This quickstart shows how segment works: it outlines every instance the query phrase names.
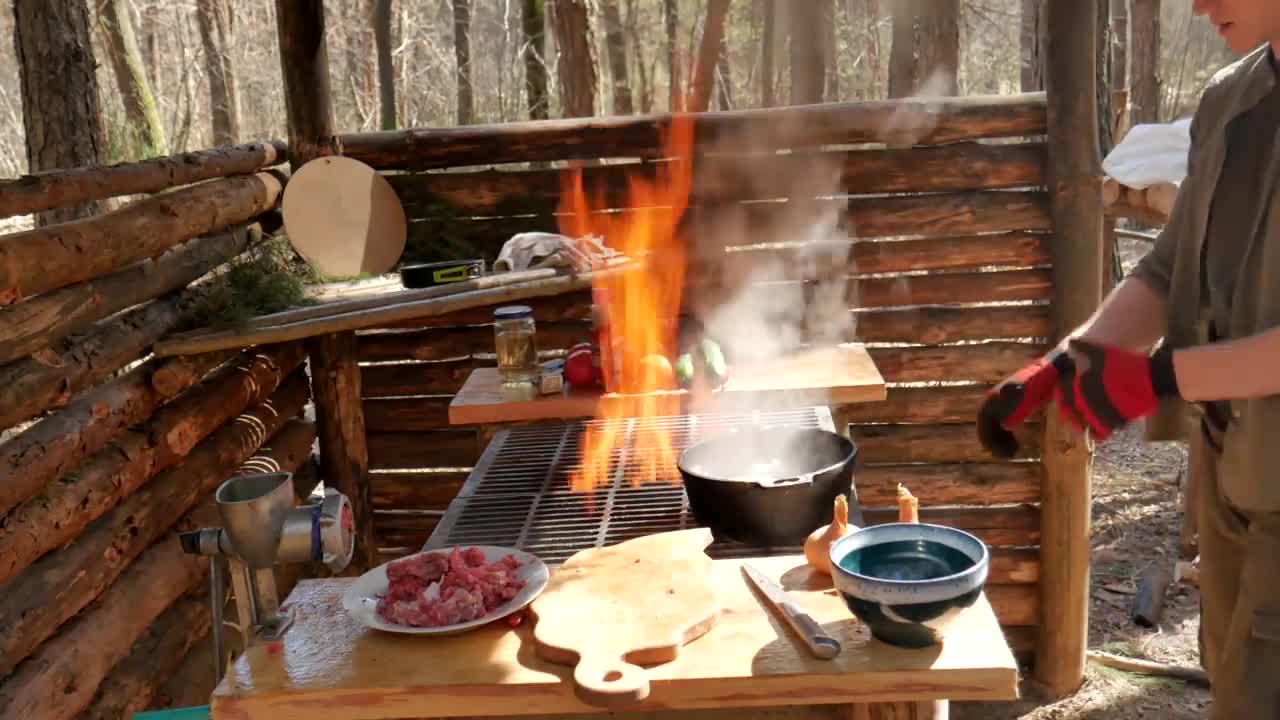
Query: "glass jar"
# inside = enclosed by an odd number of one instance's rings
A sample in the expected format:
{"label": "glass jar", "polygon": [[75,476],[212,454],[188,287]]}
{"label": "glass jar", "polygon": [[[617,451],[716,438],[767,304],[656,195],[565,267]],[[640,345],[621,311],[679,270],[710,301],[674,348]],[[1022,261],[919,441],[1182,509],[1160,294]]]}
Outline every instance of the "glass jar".
{"label": "glass jar", "polygon": [[517,305],[497,308],[494,312],[495,349],[500,377],[505,383],[533,383],[539,378],[538,354],[536,340],[536,328],[532,310],[529,306]]}

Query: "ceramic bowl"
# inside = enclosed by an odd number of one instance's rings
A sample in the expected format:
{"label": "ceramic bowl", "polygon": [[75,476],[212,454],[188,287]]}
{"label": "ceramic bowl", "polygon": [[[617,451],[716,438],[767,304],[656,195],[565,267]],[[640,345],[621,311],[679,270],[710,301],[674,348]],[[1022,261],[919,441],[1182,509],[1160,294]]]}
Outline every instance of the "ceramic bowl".
{"label": "ceramic bowl", "polygon": [[948,624],[978,599],[988,577],[989,553],[987,546],[973,535],[950,527],[920,523],[892,523],[862,528],[832,544],[830,554],[835,586],[852,612],[868,626],[874,637],[886,643],[903,647],[926,647],[942,642]]}

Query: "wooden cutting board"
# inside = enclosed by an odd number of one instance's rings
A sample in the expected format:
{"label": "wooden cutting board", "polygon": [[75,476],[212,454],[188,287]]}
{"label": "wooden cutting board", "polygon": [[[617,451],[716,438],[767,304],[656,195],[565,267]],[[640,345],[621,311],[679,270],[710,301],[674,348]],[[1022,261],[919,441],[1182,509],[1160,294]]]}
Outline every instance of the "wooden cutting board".
{"label": "wooden cutting board", "polygon": [[719,600],[709,581],[712,561],[704,552],[713,539],[709,529],[698,529],[650,535],[607,547],[579,551],[554,572],[545,591],[533,602],[535,652],[546,660],[575,667],[573,678],[577,696],[587,703],[603,707],[617,707],[642,700],[649,695],[649,679],[643,666],[668,662],[677,658],[682,646],[702,636],[714,626],[719,616]]}

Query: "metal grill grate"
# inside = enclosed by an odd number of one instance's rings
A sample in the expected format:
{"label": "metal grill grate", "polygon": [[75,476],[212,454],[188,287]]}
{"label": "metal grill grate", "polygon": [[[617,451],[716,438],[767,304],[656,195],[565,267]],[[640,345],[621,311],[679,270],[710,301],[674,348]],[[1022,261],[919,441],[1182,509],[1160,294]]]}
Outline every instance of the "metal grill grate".
{"label": "metal grill grate", "polygon": [[[581,549],[609,545],[653,533],[697,527],[681,482],[659,482],[635,486],[632,479],[644,468],[647,430],[668,429],[677,453],[698,440],[732,428],[747,425],[774,427],[834,429],[830,412],[825,406],[786,411],[688,415],[641,419],[597,420],[513,428],[497,434],[424,547],[431,550],[459,544],[479,544],[515,547],[537,555],[548,563],[560,563]],[[588,493],[571,491],[569,479],[582,462],[580,439],[586,426],[618,432],[622,439],[613,455],[610,468],[611,481]],[[800,548],[771,548],[767,550],[717,541],[708,551],[713,557],[772,553],[799,552]]]}

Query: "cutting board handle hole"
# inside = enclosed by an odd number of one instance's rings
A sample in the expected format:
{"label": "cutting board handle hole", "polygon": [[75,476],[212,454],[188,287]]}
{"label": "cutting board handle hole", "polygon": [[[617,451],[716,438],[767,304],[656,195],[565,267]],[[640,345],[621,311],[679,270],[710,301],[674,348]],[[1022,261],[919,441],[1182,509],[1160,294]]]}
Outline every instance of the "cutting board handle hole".
{"label": "cutting board handle hole", "polygon": [[606,672],[603,678],[604,682],[615,682],[623,678],[623,673],[617,670],[613,670]]}

